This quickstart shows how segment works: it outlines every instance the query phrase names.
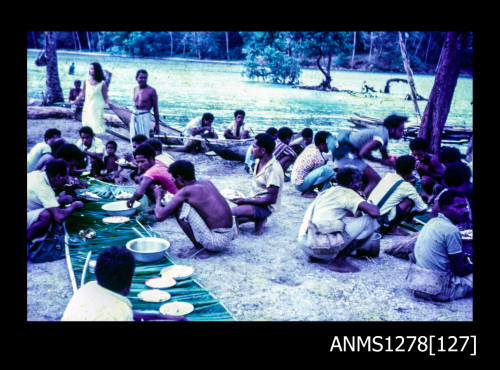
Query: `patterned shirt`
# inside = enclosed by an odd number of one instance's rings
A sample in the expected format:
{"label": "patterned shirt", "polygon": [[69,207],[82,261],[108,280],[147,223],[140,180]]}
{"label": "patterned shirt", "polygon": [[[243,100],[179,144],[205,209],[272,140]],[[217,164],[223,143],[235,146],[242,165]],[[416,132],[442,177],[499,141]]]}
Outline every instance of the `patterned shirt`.
{"label": "patterned shirt", "polygon": [[291,176],[291,180],[293,184],[299,186],[303,183],[305,178],[309,173],[315,169],[324,165],[327,161],[319,150],[316,145],[308,145],[303,151],[297,158],[294,163]]}
{"label": "patterned shirt", "polygon": [[98,284],[96,280],[87,283],[77,291],[71,299],[63,315],[61,321],[133,321],[133,316],[132,305],[128,298],[103,287]]}
{"label": "patterned shirt", "polygon": [[273,156],[257,174],[257,170],[259,166],[260,159],[256,160],[255,170],[252,181],[251,196],[254,197],[261,197],[267,195],[269,186],[275,186],[279,188],[276,203],[268,205],[272,213],[276,211],[280,208],[282,191],[284,182],[284,174],[280,164]]}

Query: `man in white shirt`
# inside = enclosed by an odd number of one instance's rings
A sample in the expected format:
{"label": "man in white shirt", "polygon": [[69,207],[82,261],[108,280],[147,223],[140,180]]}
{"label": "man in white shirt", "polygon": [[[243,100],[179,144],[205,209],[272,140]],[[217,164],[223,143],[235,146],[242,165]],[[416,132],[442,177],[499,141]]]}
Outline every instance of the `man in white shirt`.
{"label": "man in white shirt", "polygon": [[88,159],[87,163],[92,162],[92,160],[103,160],[104,155],[105,151],[105,146],[101,139],[95,136],[93,130],[88,126],[84,126],[79,130],[80,138],[75,145],[90,158],[90,162]]}
{"label": "man in white shirt", "polygon": [[[381,232],[385,234],[398,235],[402,234],[395,227],[402,221],[406,219],[410,220],[416,214],[425,212],[428,206],[423,200],[415,188],[410,182],[413,178],[413,173],[416,161],[414,157],[409,155],[405,155],[399,157],[396,161],[396,173],[388,173],[383,177],[370,194],[368,200],[374,204],[379,206],[382,219]],[[380,204],[384,197],[386,199]]]}
{"label": "man in white shirt", "polygon": [[51,145],[56,141],[61,138],[61,134],[60,130],[53,128],[46,130],[44,137],[44,142],[38,143],[33,147],[27,155],[27,172],[30,172],[34,170],[40,158],[45,154],[52,152]]}
{"label": "man in white shirt", "polygon": [[134,312],[130,300],[125,296],[129,293],[135,268],[135,259],[131,252],[125,248],[114,246],[103,250],[98,256],[95,271],[96,281],[89,281],[74,294],[65,310],[61,321],[129,321],[162,320],[187,321],[184,317],[177,317],[159,314]]}
{"label": "man in white shirt", "polygon": [[[63,193],[57,198],[56,191],[61,190],[68,181],[68,165],[63,159],[54,159],[47,164],[45,171],[33,171],[27,174],[27,242],[29,244],[36,240],[45,238],[53,222],[60,223],[71,214],[74,210],[81,209],[84,204],[80,201],[73,201],[72,197]],[[67,203],[68,207],[64,208]]]}
{"label": "man in white shirt", "polygon": [[202,141],[198,140],[191,139],[191,137],[204,138],[208,138],[217,139],[218,135],[217,134],[212,126],[214,119],[213,114],[209,113],[204,113],[201,117],[197,117],[191,120],[186,126],[183,131],[183,136],[185,137],[183,146],[179,148],[172,148],[171,151],[182,152],[189,152],[193,154],[206,151],[206,149]]}
{"label": "man in white shirt", "polygon": [[244,120],[245,116],[245,112],[242,110],[236,110],[234,113],[234,119],[226,129],[223,136],[227,139],[245,139],[250,137],[250,129],[248,125],[246,127]]}

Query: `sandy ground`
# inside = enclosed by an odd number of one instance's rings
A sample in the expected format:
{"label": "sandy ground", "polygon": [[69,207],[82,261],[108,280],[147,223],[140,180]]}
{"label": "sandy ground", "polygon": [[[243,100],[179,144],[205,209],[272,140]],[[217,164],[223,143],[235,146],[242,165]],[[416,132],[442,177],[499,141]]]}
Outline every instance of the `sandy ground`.
{"label": "sandy ground", "polygon": [[[194,267],[197,275],[196,279],[224,304],[236,320],[247,321],[472,321],[473,298],[464,299],[448,303],[434,303],[415,299],[405,287],[404,281],[408,267],[408,262],[388,255],[382,252],[402,238],[397,236],[382,238],[380,257],[364,260],[352,259],[352,263],[361,268],[360,272],[353,274],[343,274],[330,271],[325,264],[311,264],[295,242],[300,224],[306,209],[311,200],[302,198],[289,182],[284,185],[281,210],[269,218],[263,236],[257,237],[250,234],[254,224],[241,225],[239,237],[234,240],[229,251],[204,259],[178,259],[177,252],[192,246],[173,218],[157,224],[153,228],[172,243],[171,252],[177,263],[188,264]],[[59,261],[27,265],[27,321],[56,321],[60,319],[73,293],[65,259]],[[248,193],[250,189],[250,175],[245,172],[242,164],[200,154],[171,153],[175,158],[191,160],[195,165],[197,178],[209,178],[219,189],[232,188]],[[44,131],[51,127],[59,128],[68,141],[76,142],[81,123],[73,120],[56,119],[52,120],[28,120],[27,150],[42,140]],[[104,133],[102,140],[114,139],[118,142],[120,155],[128,150],[127,143]]]}

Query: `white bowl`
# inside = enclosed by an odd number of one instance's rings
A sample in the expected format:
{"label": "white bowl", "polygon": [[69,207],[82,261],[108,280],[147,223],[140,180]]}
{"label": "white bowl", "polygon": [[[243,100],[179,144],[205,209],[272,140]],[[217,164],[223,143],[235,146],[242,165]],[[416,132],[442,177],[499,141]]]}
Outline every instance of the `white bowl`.
{"label": "white bowl", "polygon": [[136,260],[142,262],[153,262],[161,259],[166,251],[170,246],[170,242],[164,239],[160,238],[146,237],[148,238],[139,238],[130,240],[126,244],[126,248],[132,252]]}
{"label": "white bowl", "polygon": [[141,203],[137,201],[135,201],[132,208],[128,208],[126,199],[121,201],[118,201],[104,204],[102,207],[103,210],[107,212],[108,215],[113,216],[130,216],[134,214],[139,206],[141,205]]}

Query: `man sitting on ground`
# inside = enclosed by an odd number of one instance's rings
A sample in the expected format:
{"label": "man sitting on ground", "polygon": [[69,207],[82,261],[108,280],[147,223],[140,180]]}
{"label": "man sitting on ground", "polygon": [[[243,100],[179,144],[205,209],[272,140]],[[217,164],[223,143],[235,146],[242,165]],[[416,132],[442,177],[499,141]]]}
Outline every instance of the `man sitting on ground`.
{"label": "man sitting on ground", "polygon": [[194,245],[194,249],[189,251],[180,257],[187,257],[196,252],[198,257],[203,258],[209,257],[211,252],[219,252],[227,249],[233,237],[233,221],[231,211],[227,202],[210,180],[202,179],[196,181],[194,166],[190,161],[179,160],[170,165],[170,170],[176,185],[179,190],[171,200],[164,206],[160,203],[165,192],[157,186],[154,191],[156,203],[155,212],[156,220],[161,221],[175,213],[178,224]]}
{"label": "man sitting on ground", "polygon": [[[310,258],[310,262],[321,260],[331,261],[330,269],[339,272],[356,272],[360,269],[345,260],[352,252],[363,246],[373,234],[378,226],[376,219],[380,214],[378,208],[364,200],[357,192],[362,184],[360,171],[353,167],[346,166],[338,170],[337,179],[338,186],[332,187],[319,194],[307,210],[300,228],[298,240],[300,246]],[[323,246],[316,245],[312,236],[307,234],[318,232],[323,234],[340,233],[342,240],[335,245]],[[366,214],[357,216],[361,211]],[[312,222],[314,229],[310,228]]]}
{"label": "man sitting on ground", "polygon": [[142,134],[137,134],[131,139],[132,143],[132,147],[133,151],[124,155],[124,159],[131,163],[129,164],[120,166],[117,172],[117,176],[120,176],[123,169],[130,170],[128,174],[129,178],[136,183],[140,182],[140,179],[138,175],[138,172],[133,153],[137,148],[148,140],[146,136]]}
{"label": "man sitting on ground", "polygon": [[133,311],[131,301],[126,297],[130,290],[135,268],[135,260],[133,254],[125,248],[117,246],[112,246],[100,252],[96,263],[95,272],[96,280],[88,282],[77,290],[69,302],[63,314],[61,321],[134,321],[157,320],[186,321],[185,317],[179,316],[174,316],[152,313],[144,313]]}
{"label": "man sitting on ground", "polygon": [[383,234],[402,235],[396,228],[403,220],[411,220],[414,215],[426,212],[427,205],[420,196],[413,185],[408,181],[412,176],[415,166],[415,157],[408,155],[398,157],[396,161],[396,173],[391,172],[386,174],[372,191],[368,199],[371,203],[376,205],[380,210],[380,215],[383,216],[381,222],[381,231]]}
{"label": "man sitting on ground", "polygon": [[445,168],[449,165],[453,163],[458,163],[462,161],[462,157],[460,152],[457,148],[449,146],[444,146],[439,149],[438,160],[442,163]]}
{"label": "man sitting on ground", "polygon": [[163,148],[162,144],[159,140],[153,139],[149,139],[145,142],[150,145],[154,148],[155,152],[155,157],[156,161],[168,167],[176,160],[168,153],[163,153]]}
{"label": "man sitting on ground", "polygon": [[250,129],[247,125],[245,128],[245,121],[244,123],[245,113],[243,110],[236,110],[234,113],[234,120],[226,129],[223,136],[227,139],[245,139],[250,137]]}
{"label": "man sitting on ground", "polygon": [[425,193],[425,197],[427,198],[432,195],[434,186],[441,183],[444,170],[443,165],[439,161],[438,157],[428,152],[428,144],[426,140],[418,137],[410,141],[409,147],[416,160],[416,164],[415,168],[420,176],[420,181],[422,189]]}
{"label": "man sitting on ground", "polygon": [[[290,166],[296,160],[297,156],[296,152],[289,146],[290,141],[293,135],[293,131],[287,127],[281,127],[278,131],[278,137],[275,142],[276,142],[275,148],[273,152],[273,155],[278,161],[282,167],[284,174]],[[288,181],[290,180],[288,177]]]}
{"label": "man sitting on ground", "polygon": [[282,168],[278,161],[272,155],[275,146],[275,142],[271,135],[265,133],[257,134],[252,145],[252,155],[256,160],[256,164],[252,180],[252,185],[251,198],[239,198],[231,200],[238,205],[232,209],[232,213],[236,218],[238,224],[249,222],[254,222],[255,226],[252,235],[261,235],[265,224],[268,217],[279,209],[281,201],[281,195],[284,183],[284,176]]}
{"label": "man sitting on ground", "polygon": [[313,198],[317,195],[314,189],[317,188],[321,191],[329,187],[331,179],[334,177],[334,172],[332,167],[326,164],[327,162],[322,153],[328,153],[327,138],[332,135],[325,131],[318,131],[314,138],[314,145],[307,146],[294,162],[291,177],[292,182],[297,190],[301,191],[301,196],[308,198]]}
{"label": "man sitting on ground", "polygon": [[467,202],[464,195],[454,190],[448,190],[439,197],[440,212],[438,216],[428,221],[419,234],[415,245],[414,256],[417,266],[424,269],[440,272],[444,274],[451,273],[451,276],[444,277],[444,281],[436,282],[442,284],[441,292],[427,292],[414,289],[414,294],[419,297],[442,301],[447,301],[472,295],[473,289],[473,266],[468,260],[462,249],[461,235],[457,225],[468,215]]}
{"label": "man sitting on ground", "polygon": [[[408,118],[404,116],[394,115],[386,117],[383,124],[374,128],[368,128],[357,131],[344,131],[339,134],[335,140],[332,136],[328,141],[328,146],[332,153],[332,156],[335,161],[335,166],[339,168],[346,165],[351,165],[360,169],[363,174],[363,185],[362,193],[368,197],[370,193],[380,180],[380,176],[364,160],[369,160],[393,167],[394,163],[390,158],[387,151],[387,147],[389,139],[394,139],[398,140],[402,138],[404,133],[404,124]],[[371,153],[376,150],[380,150],[381,158],[376,158]]]}
{"label": "man sitting on ground", "polygon": [[[97,159],[101,161],[103,160],[105,149],[104,144],[101,139],[95,136],[93,131],[91,127],[87,126],[84,126],[79,130],[80,138],[75,145],[85,154],[92,159],[93,158]],[[87,160],[87,162],[89,165],[91,161]]]}
{"label": "man sitting on ground", "polygon": [[44,142],[37,143],[29,152],[27,155],[27,172],[30,172],[34,170],[38,162],[43,155],[52,152],[51,148],[51,144],[57,140],[61,138],[61,131],[55,128],[52,128],[45,131],[44,138]]}
{"label": "man sitting on ground", "polygon": [[179,148],[175,148],[171,149],[172,151],[189,152],[193,154],[200,152],[205,152],[207,149],[202,141],[189,138],[208,138],[217,139],[218,135],[217,134],[212,126],[214,119],[213,114],[209,113],[204,113],[201,117],[197,117],[193,119],[188,123],[183,132],[184,140],[184,146]]}
{"label": "man sitting on ground", "polygon": [[160,185],[166,191],[172,194],[176,194],[178,190],[170,173],[168,168],[162,164],[157,163],[155,160],[155,152],[153,147],[148,144],[144,143],[135,150],[134,155],[138,168],[138,174],[142,176],[138,187],[131,198],[127,201],[127,205],[130,209],[136,200],[140,200],[145,194],[153,204],[155,200],[153,189],[154,191],[154,185]]}
{"label": "man sitting on ground", "polygon": [[64,185],[68,183],[68,165],[63,159],[54,159],[47,164],[45,171],[33,171],[27,174],[27,241],[29,245],[36,240],[44,239],[56,224],[60,224],[73,212],[83,207],[82,201],[73,201],[73,197],[63,193]]}
{"label": "man sitting on ground", "polygon": [[34,169],[35,170],[39,170],[44,171],[47,163],[52,160],[55,159],[55,154],[60,147],[67,142],[64,140],[66,139],[60,138],[52,142],[51,146],[50,144],[51,151],[50,153],[46,153],[41,156],[38,161]]}
{"label": "man sitting on ground", "polygon": [[[253,173],[255,168],[255,158],[253,158],[252,153],[252,145],[250,145],[247,150],[245,158],[245,171],[249,173]],[[270,134],[276,142],[278,130],[274,127],[271,127],[266,130],[266,133]]]}
{"label": "man sitting on ground", "polygon": [[313,133],[312,129],[308,128],[304,128],[301,132],[301,137],[298,138],[290,142],[290,144],[289,144],[297,154],[298,155],[309,145],[312,143],[313,139]]}

